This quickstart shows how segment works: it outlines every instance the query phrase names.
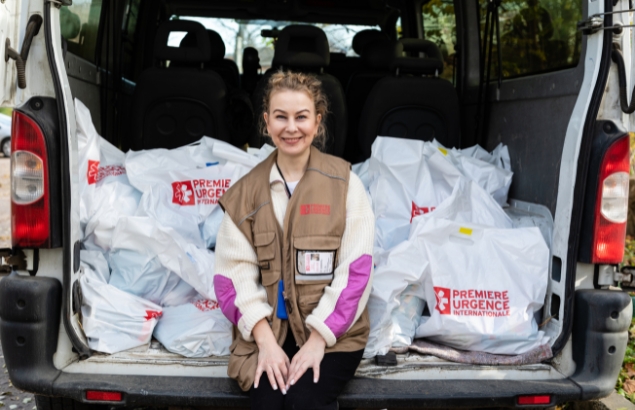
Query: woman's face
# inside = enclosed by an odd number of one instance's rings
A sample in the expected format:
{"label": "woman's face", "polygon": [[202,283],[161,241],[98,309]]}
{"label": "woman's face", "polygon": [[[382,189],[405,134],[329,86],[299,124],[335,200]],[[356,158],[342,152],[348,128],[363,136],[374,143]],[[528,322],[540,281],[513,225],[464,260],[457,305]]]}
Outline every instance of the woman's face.
{"label": "woman's face", "polygon": [[308,94],[300,91],[282,90],[271,94],[269,105],[269,112],[264,114],[268,133],[281,154],[291,156],[299,156],[306,152],[310,147],[317,132],[321,118],[320,114],[316,115],[314,102]]}

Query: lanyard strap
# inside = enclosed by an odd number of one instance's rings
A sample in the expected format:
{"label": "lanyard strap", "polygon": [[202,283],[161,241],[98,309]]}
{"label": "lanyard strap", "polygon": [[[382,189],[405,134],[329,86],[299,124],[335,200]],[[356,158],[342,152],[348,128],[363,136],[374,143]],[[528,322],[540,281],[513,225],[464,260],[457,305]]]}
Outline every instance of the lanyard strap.
{"label": "lanyard strap", "polygon": [[276,161],[275,166],[276,164],[277,169],[279,172],[283,180],[286,192],[287,192],[289,198],[292,196],[291,192],[287,184],[286,180],[283,175]]}

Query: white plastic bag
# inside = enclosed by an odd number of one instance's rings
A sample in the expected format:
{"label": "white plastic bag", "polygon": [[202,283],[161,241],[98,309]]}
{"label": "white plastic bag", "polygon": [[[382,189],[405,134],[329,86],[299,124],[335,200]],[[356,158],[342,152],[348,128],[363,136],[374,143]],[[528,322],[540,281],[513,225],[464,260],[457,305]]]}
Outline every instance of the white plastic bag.
{"label": "white plastic bag", "polygon": [[101,137],[97,132],[92,122],[90,111],[80,100],[75,99],[75,103],[79,157],[80,209],[80,225],[85,249],[108,251],[110,247],[112,231],[120,217],[135,214],[141,194],[129,183],[124,164],[125,154]]}
{"label": "white plastic bag", "polygon": [[424,250],[428,263],[424,276],[424,287],[431,316],[422,318],[415,337],[427,337],[432,340],[458,349],[480,351],[497,354],[522,354],[548,341],[543,332],[539,330],[533,315],[543,306],[548,280],[549,251],[538,228],[500,229],[461,223],[429,217],[421,220],[416,238],[419,246]]}
{"label": "white plastic bag", "polygon": [[389,249],[407,239],[412,219],[416,216],[432,211],[444,200],[450,196],[456,183],[461,176],[461,172],[437,149],[424,150],[426,142],[421,141],[387,137],[377,137],[373,144],[368,172],[371,180],[370,191],[373,209],[376,219],[376,235],[375,246],[384,250]]}
{"label": "white plastic bag", "polygon": [[151,253],[145,253],[124,249],[113,249],[109,254],[109,260],[112,271],[109,284],[128,293],[138,296],[162,306],[173,306],[185,303],[197,294],[193,288],[181,280],[179,276],[163,267],[157,256]]}
{"label": "white plastic bag", "polygon": [[423,311],[426,302],[421,296],[422,291],[422,286],[418,284],[410,284],[398,297],[398,305],[392,312],[393,336],[392,347],[407,347],[411,345]]}
{"label": "white plastic bag", "polygon": [[373,286],[369,303],[369,310],[371,325],[369,340],[366,350],[367,358],[379,354],[385,354],[391,346],[404,346],[413,339],[415,327],[411,323],[418,323],[425,301],[425,294],[422,286],[424,273],[427,268],[428,261],[425,249],[420,246],[417,236],[424,221],[431,218],[444,218],[460,222],[481,224],[502,228],[512,228],[512,222],[495,200],[476,183],[461,175],[457,180],[451,195],[432,211],[414,218],[409,235],[409,239],[400,243],[388,251],[377,251],[374,258],[376,265],[373,278]]}
{"label": "white plastic bag", "polygon": [[[397,328],[393,326],[393,313],[399,306],[399,297],[410,284],[420,283],[423,273],[427,267],[427,260],[422,255],[416,244],[406,240],[387,251],[376,252],[375,260],[377,265],[374,270],[372,288],[368,303],[370,326],[370,333],[364,354],[365,358],[386,354],[395,340]],[[422,292],[418,299],[425,299]]]}
{"label": "white plastic bag", "polygon": [[199,247],[214,247],[220,222],[218,201],[230,186],[260,161],[258,158],[224,142],[205,137],[197,143],[171,150],[159,149],[135,152],[129,152],[126,156],[126,167],[132,185],[144,193],[136,215],[153,217],[164,226],[172,228],[190,242]]}
{"label": "white plastic bag", "polygon": [[126,249],[143,254],[155,256],[160,265],[168,271],[176,274],[207,299],[216,300],[213,283],[215,257],[213,252],[207,249],[198,247],[194,244],[188,242],[173,229],[162,226],[160,222],[150,217],[127,217],[121,219],[114,232],[113,241],[119,249]]}
{"label": "white plastic bag", "polygon": [[466,148],[460,150],[462,154],[490,163],[506,170],[511,171],[511,161],[508,148],[503,143],[499,143],[497,147],[490,153],[480,146],[476,145]]}
{"label": "white plastic bag", "polygon": [[409,235],[409,239],[417,235],[419,225],[426,219],[433,218],[450,220],[456,222],[475,224],[491,227],[495,227],[503,229],[508,229],[513,227],[513,223],[509,217],[494,199],[482,188],[475,182],[470,180],[465,177],[458,178],[458,180],[450,196],[431,212],[414,218]]}
{"label": "white plastic bag", "polygon": [[154,331],[154,336],[169,351],[188,357],[226,356],[230,354],[229,348],[232,342],[232,325],[223,314],[217,302],[203,299],[198,299],[186,304],[174,307],[164,308],[163,314]]}
{"label": "white plastic bag", "polygon": [[[507,205],[507,198],[509,189],[511,185],[513,173],[497,164],[499,158],[493,155],[488,153],[480,147],[474,151],[475,156],[466,155],[463,150],[451,149],[447,149],[439,144],[436,140],[425,146],[424,153],[435,148],[440,152],[466,177],[474,181],[492,196],[502,206]],[[481,159],[486,155],[489,156],[489,161]],[[503,146],[506,153],[507,148]],[[502,147],[499,151],[503,151]]]}
{"label": "white plastic bag", "polygon": [[102,252],[98,251],[80,250],[80,261],[86,269],[90,269],[92,274],[97,275],[97,278],[103,282],[108,284],[110,277],[110,271],[109,266]]}
{"label": "white plastic bag", "polygon": [[[104,281],[103,273],[97,273],[88,263],[81,261],[83,272],[79,280],[82,293],[82,327],[87,338],[88,344],[91,349],[110,354],[140,346],[149,342],[158,319],[162,313],[161,307],[153,303],[120,290]],[[97,252],[88,256],[93,263],[103,267],[106,263],[102,256],[100,262]]]}

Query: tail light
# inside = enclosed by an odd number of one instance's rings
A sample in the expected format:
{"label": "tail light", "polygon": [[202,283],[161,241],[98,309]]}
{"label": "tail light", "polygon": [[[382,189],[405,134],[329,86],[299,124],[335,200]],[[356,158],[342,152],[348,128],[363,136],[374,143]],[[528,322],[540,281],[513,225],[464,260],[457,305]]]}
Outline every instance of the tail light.
{"label": "tail light", "polygon": [[519,396],[517,399],[517,405],[547,405],[551,403],[551,395],[528,395],[526,396]]}
{"label": "tail light", "polygon": [[619,263],[623,260],[628,206],[629,182],[629,136],[627,135],[612,143],[601,162],[595,213],[595,219],[593,236],[592,263],[613,264]]}
{"label": "tail light", "polygon": [[41,129],[33,120],[23,113],[14,110],[12,122],[11,155],[11,207],[12,241],[13,246],[25,248],[48,247],[50,239],[49,179],[48,170],[48,159],[45,138]]}
{"label": "tail light", "polygon": [[122,392],[100,391],[96,391],[90,390],[86,392],[86,400],[91,401],[122,401]]}

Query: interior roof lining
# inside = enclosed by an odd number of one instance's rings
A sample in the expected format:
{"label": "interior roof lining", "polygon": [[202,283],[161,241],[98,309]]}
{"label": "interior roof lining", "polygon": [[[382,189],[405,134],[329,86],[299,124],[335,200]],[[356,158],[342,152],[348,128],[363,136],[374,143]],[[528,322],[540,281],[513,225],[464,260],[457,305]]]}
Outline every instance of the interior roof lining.
{"label": "interior roof lining", "polygon": [[242,19],[260,19],[314,23],[351,24],[374,26],[383,26],[386,20],[396,9],[387,7],[375,10],[371,9],[364,10],[345,8],[333,8],[334,13],[329,13],[330,9],[320,10],[314,7],[307,9],[301,9],[297,7],[286,9],[273,8],[236,6],[217,4],[213,2],[189,0],[185,5],[182,1],[168,0],[166,4],[168,13],[172,15]]}

